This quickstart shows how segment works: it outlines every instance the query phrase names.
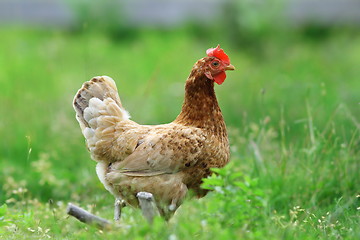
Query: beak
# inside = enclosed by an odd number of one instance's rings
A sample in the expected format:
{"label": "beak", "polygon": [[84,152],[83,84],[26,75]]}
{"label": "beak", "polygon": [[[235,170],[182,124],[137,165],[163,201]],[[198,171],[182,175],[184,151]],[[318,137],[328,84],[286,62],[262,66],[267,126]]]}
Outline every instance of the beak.
{"label": "beak", "polygon": [[230,64],[224,69],[227,70],[235,70],[235,67],[231,64]]}

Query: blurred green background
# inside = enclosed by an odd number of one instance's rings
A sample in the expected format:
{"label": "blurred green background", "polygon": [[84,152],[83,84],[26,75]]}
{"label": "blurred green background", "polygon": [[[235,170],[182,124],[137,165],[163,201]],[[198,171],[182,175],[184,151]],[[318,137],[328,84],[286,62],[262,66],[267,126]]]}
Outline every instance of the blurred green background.
{"label": "blurred green background", "polygon": [[[156,231],[143,223],[139,213],[130,209],[124,213],[125,224],[143,226],[142,230],[124,230],[121,234],[134,238],[144,238],[187,239],[197,236],[205,239],[215,236],[225,239],[238,236],[248,239],[294,238],[355,239],[360,236],[359,224],[360,114],[360,37],[359,4],[355,1],[321,1],[235,1],[92,1],[0,1],[0,177],[0,206],[4,204],[0,213],[0,235],[7,239],[24,237],[53,237],[75,239],[103,236],[95,230],[83,230],[83,225],[72,222],[59,213],[51,221],[47,216],[53,212],[64,212],[64,204],[71,201],[89,205],[105,216],[111,217],[113,197],[104,190],[95,173],[95,162],[91,161],[72,108],[72,98],[83,82],[99,75],[109,75],[116,81],[123,104],[136,122],[143,124],[156,124],[171,122],[180,111],[184,92],[184,83],[194,63],[205,55],[205,50],[220,44],[236,67],[236,71],[230,72],[224,84],[215,88],[229,131],[233,163],[220,178],[231,186],[232,177],[241,172],[240,183],[257,183],[230,195],[211,194],[200,202],[193,200],[186,202],[169,226],[159,220]],[[248,205],[240,200],[234,205],[240,208],[226,212],[227,206],[240,196],[251,196],[260,201],[261,207]],[[203,227],[203,220],[221,219],[217,214],[222,214],[225,220],[212,222],[210,228]],[[219,206],[219,211],[203,216],[204,212],[211,212],[212,205]],[[194,226],[183,223],[195,215]]]}

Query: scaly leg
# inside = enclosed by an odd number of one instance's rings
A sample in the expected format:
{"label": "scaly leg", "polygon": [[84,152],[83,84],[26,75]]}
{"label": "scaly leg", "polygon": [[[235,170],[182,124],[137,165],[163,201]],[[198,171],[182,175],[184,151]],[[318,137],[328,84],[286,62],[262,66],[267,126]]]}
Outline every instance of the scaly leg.
{"label": "scaly leg", "polygon": [[139,201],[140,207],[142,211],[143,215],[150,224],[153,222],[153,218],[157,215],[159,214],[158,211],[155,201],[152,194],[147,192],[140,192],[136,194]]}
{"label": "scaly leg", "polygon": [[121,199],[121,198],[117,198],[115,199],[114,210],[114,219],[115,221],[119,221],[121,217],[121,212],[122,208],[126,205],[124,200]]}

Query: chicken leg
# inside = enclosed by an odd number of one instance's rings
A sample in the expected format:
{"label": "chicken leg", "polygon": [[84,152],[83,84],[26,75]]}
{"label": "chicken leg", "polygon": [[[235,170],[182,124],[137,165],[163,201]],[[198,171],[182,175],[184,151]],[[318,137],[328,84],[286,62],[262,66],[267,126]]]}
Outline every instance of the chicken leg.
{"label": "chicken leg", "polygon": [[115,200],[114,207],[114,219],[115,221],[119,221],[121,217],[121,212],[122,208],[126,206],[125,201],[120,198],[116,198]]}
{"label": "chicken leg", "polygon": [[159,215],[158,209],[153,196],[154,195],[148,192],[138,192],[137,195],[137,197],[139,201],[140,207],[142,211],[143,216],[145,217],[150,224],[153,222],[153,218],[158,215]]}

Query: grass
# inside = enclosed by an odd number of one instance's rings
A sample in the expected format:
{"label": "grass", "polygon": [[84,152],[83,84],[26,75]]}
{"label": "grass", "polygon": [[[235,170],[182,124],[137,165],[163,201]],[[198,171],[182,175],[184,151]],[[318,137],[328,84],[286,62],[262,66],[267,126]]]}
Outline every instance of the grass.
{"label": "grass", "polygon": [[204,56],[204,50],[220,42],[192,37],[182,31],[165,32],[142,31],[133,40],[115,41],[95,32],[73,33],[57,31],[1,29],[0,50],[0,133],[1,137],[0,152],[0,239],[113,239],[121,237],[133,239],[310,239],[358,239],[360,235],[359,172],[360,166],[360,131],[359,88],[360,36],[356,34],[336,34],[321,41],[313,41],[300,36],[282,41],[268,40],[263,43],[261,55],[250,51],[233,49],[226,40],[220,41],[238,71],[229,73],[226,82],[215,89],[229,129],[233,163],[207,180],[204,187],[215,190],[202,200],[188,199],[168,224],[157,218],[153,227],[147,224],[138,210],[124,208],[123,229],[104,232],[84,225],[65,215],[66,202],[73,202],[111,220],[113,199],[97,179],[93,163],[86,150],[71,104],[73,96],[83,82],[97,75],[110,75],[116,80],[123,103],[137,122],[145,124],[165,123],[173,120],[179,112],[183,98],[183,84],[194,62]]}

